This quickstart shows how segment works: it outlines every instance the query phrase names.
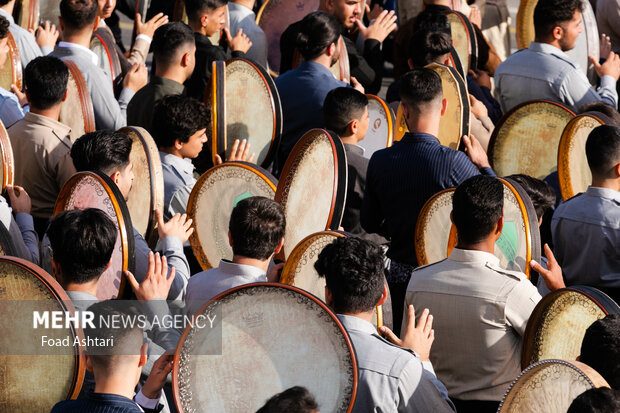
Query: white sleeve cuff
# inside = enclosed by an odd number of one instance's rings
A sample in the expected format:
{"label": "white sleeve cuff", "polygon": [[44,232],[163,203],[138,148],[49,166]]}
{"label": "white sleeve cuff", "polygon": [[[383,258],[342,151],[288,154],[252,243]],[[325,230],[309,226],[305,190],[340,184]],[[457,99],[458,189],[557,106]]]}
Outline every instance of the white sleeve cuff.
{"label": "white sleeve cuff", "polygon": [[159,398],[153,399],[148,398],[142,393],[141,389],[136,395],[134,398],[135,402],[142,407],[147,409],[154,410],[158,407],[159,403]]}
{"label": "white sleeve cuff", "polygon": [[151,37],[144,34],[138,34],[135,40],[142,39],[148,43],[150,45],[152,41],[152,39]]}

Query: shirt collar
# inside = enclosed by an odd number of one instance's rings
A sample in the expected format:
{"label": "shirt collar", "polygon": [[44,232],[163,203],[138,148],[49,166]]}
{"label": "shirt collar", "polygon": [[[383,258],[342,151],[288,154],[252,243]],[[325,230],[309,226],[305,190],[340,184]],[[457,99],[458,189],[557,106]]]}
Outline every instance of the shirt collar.
{"label": "shirt collar", "polygon": [[231,2],[229,2],[227,6],[229,10],[229,11],[233,11],[238,13],[239,14],[239,18],[240,20],[247,17],[247,16],[251,16],[254,17],[255,15],[253,11],[249,8],[242,5]]}
{"label": "shirt collar", "polygon": [[154,84],[163,85],[175,91],[175,92],[182,93],[184,90],[184,85],[174,80],[167,78],[159,76],[153,76],[150,81],[151,84]]}
{"label": "shirt collar", "polygon": [[343,325],[347,331],[353,330],[373,335],[378,333],[374,325],[358,317],[340,314],[336,314],[338,318]]}
{"label": "shirt collar", "polygon": [[497,257],[490,253],[482,251],[454,248],[451,252],[449,258],[450,260],[460,262],[467,262],[484,264],[489,263],[495,265],[499,265],[500,261]]}
{"label": "shirt collar", "polygon": [[160,153],[161,162],[166,164],[176,169],[180,172],[187,173],[185,174],[193,175],[194,167],[190,159],[184,159],[172,154],[167,153],[159,151],[159,155]]}
{"label": "shirt collar", "polygon": [[257,277],[264,276],[266,273],[261,269],[257,267],[249,265],[241,264],[234,263],[230,261],[222,259],[219,264],[218,269],[223,273],[231,275],[244,275],[248,276]]}
{"label": "shirt collar", "polygon": [[4,17],[8,20],[11,25],[13,25],[15,24],[13,16],[4,10],[2,9],[0,9],[0,15]]}
{"label": "shirt collar", "polygon": [[62,41],[58,43],[58,47],[70,48],[75,49],[87,54],[91,60],[94,65],[98,66],[99,60],[97,54],[92,51],[89,49],[81,45],[73,43]]}
{"label": "shirt collar", "polygon": [[43,126],[51,129],[61,142],[64,142],[64,138],[68,136],[72,129],[68,126],[55,120],[45,116],[33,113],[29,111],[25,114],[24,119],[29,122],[35,124]]}
{"label": "shirt collar", "polygon": [[438,138],[432,135],[424,133],[411,132],[407,132],[401,140],[401,142],[416,143],[422,142],[435,144],[440,145]]}
{"label": "shirt collar", "polygon": [[614,190],[606,188],[589,186],[585,193],[589,196],[610,199],[615,201],[620,202],[620,192]]}
{"label": "shirt collar", "polygon": [[365,150],[362,146],[346,143],[344,143],[345,150],[353,153],[356,154],[363,156],[365,152]]}
{"label": "shirt collar", "polygon": [[529,51],[537,52],[554,55],[566,61],[572,65],[575,66],[574,64],[568,56],[568,55],[558,48],[552,45],[547,43],[535,42],[531,42],[528,48]]}

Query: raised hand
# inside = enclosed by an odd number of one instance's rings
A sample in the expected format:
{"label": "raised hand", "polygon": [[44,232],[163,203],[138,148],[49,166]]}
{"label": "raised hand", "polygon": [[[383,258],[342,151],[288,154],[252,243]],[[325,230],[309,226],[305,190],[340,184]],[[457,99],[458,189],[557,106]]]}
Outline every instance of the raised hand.
{"label": "raised hand", "polygon": [[158,221],[158,234],[160,239],[162,240],[169,236],[177,237],[184,244],[189,238],[195,229],[191,227],[193,220],[186,215],[188,214],[175,214],[169,221],[164,223],[163,214],[158,210],[154,210]]}
{"label": "raised hand", "polygon": [[153,254],[153,252],[149,252],[149,260],[147,272],[142,283],[138,283],[133,274],[127,270],[124,273],[130,284],[138,300],[142,302],[158,299],[166,299],[175,276],[175,268],[173,267],[170,272],[170,276],[168,278],[168,269],[167,260],[165,256],[160,257],[159,253]]}
{"label": "raised hand", "polygon": [[424,309],[416,325],[415,322],[415,313],[413,305],[409,305],[408,310],[408,317],[406,329],[403,334],[403,338],[400,339],[388,328],[384,326],[380,329],[390,341],[399,346],[408,348],[416,352],[420,357],[421,361],[429,361],[431,347],[434,340],[434,331],[432,328],[433,318],[428,309]]}
{"label": "raised hand", "polygon": [[141,15],[138,13],[137,12],[135,16],[136,32],[137,36],[141,34],[148,36],[152,39],[156,30],[161,26],[169,22],[168,16],[163,13],[159,13],[151,18],[148,22],[142,23]]}
{"label": "raised hand", "polygon": [[[245,139],[242,140],[236,139],[226,160],[227,161],[234,161],[253,162],[255,155],[256,154],[252,152],[250,155],[250,148],[251,144]],[[215,164],[218,165],[222,164],[223,162],[220,156],[216,154]]]}
{"label": "raised hand", "polygon": [[382,43],[389,34],[397,29],[397,25],[396,22],[397,18],[394,11],[384,11],[377,16],[374,22],[367,27],[366,28],[360,18],[356,19],[356,24],[364,40],[374,39]]}
{"label": "raised hand", "polygon": [[557,262],[548,244],[544,245],[545,254],[548,260],[546,269],[540,264],[533,260],[530,261],[530,267],[542,277],[547,287],[550,291],[554,291],[558,289],[565,288],[565,285],[562,274],[562,270],[560,266]]}

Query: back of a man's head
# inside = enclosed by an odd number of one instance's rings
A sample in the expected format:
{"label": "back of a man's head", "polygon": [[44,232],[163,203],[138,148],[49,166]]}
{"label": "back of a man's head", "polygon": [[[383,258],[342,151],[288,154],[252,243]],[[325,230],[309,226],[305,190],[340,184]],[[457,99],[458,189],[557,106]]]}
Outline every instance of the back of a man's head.
{"label": "back of a man's head", "polygon": [[192,29],[184,23],[180,22],[170,22],[160,27],[155,31],[151,45],[153,52],[153,56],[157,66],[164,66],[169,67],[179,63],[180,56],[195,44],[195,40]]}
{"label": "back of a man's head", "polygon": [[0,15],[0,39],[4,39],[7,38],[10,32],[9,27],[10,27],[10,23],[5,17]]}
{"label": "back of a man's head", "polygon": [[227,5],[228,1],[226,0],[185,0],[185,6],[189,21],[198,22],[203,14],[211,12],[218,8],[222,7]]}
{"label": "back of a man's head", "polygon": [[233,244],[233,255],[261,260],[265,260],[271,257],[284,236],[286,223],[285,216],[282,208],[276,201],[263,197],[252,197],[240,200],[233,209],[229,224],[229,229]]}
{"label": "back of a man's head", "polygon": [[347,136],[347,129],[350,122],[356,119],[361,119],[368,104],[368,98],[362,93],[352,88],[344,87],[340,87],[332,90],[326,96],[323,107],[323,112],[326,128],[335,132],[340,136]]}
{"label": "back of a man's head", "polygon": [[24,71],[24,82],[29,102],[32,108],[44,110],[62,102],[67,89],[68,75],[68,67],[59,59],[52,56],[40,56],[29,62]]}
{"label": "back of a man's head", "polygon": [[417,16],[412,31],[441,32],[451,36],[451,26],[446,14],[441,11],[434,9],[426,9]]}
{"label": "back of a man's head", "polygon": [[401,99],[401,103],[407,107],[412,113],[412,115],[417,117],[429,115],[441,110],[443,96],[442,83],[440,76],[435,71],[425,68],[416,68],[402,76],[399,91]]}
{"label": "back of a man's head", "polygon": [[576,10],[582,11],[582,0],[539,0],[535,7],[534,14],[534,21],[535,35],[537,40],[542,40],[551,35],[555,27],[564,25],[573,19]]}
{"label": "back of a man's head", "polygon": [[315,269],[321,277],[325,277],[326,284],[330,291],[333,299],[333,309],[336,313],[357,314],[370,311],[376,306],[382,295],[384,286],[384,256],[380,247],[369,241],[353,237],[338,238],[322,250],[315,265]]}
{"label": "back of a man's head", "polygon": [[542,218],[544,214],[554,206],[556,202],[556,194],[547,183],[539,179],[523,174],[516,174],[506,177],[514,181],[523,188],[528,195],[536,211],[538,219]]}
{"label": "back of a man's head", "polygon": [[110,261],[117,237],[117,230],[115,225],[112,221],[103,211],[93,208],[88,209],[65,211],[52,218],[47,233],[51,247],[54,261],[60,265],[63,283],[83,284],[99,278],[104,271]]}
{"label": "back of a man's head", "polygon": [[109,176],[116,171],[124,169],[129,163],[132,143],[131,138],[122,133],[108,130],[102,130],[88,133],[76,140],[71,149],[71,156],[75,167],[78,172],[92,170],[99,171]]}
{"label": "back of a man's head", "polygon": [[479,175],[468,179],[458,186],[454,192],[452,200],[453,209],[452,214],[453,220],[456,227],[459,243],[473,244],[484,240],[492,233],[498,221],[503,215],[504,198],[503,193],[503,184],[495,178]]}
{"label": "back of a man's head", "polygon": [[338,42],[341,30],[341,26],[334,16],[325,12],[320,11],[316,11],[309,14],[302,19],[300,25],[299,32],[296,39],[296,47],[306,61],[313,60],[322,55],[326,48],[332,44]]}
{"label": "back of a man's head", "polygon": [[586,391],[577,397],[571,404],[566,413],[616,413],[620,412],[620,391],[604,387],[594,388]]}
{"label": "back of a man's head", "polygon": [[445,33],[437,31],[431,31],[419,30],[413,34],[409,44],[409,57],[414,68],[422,68],[431,63],[443,63],[443,61],[438,61],[451,51],[452,43],[451,36]]}
{"label": "back of a man's head", "polygon": [[256,413],[309,413],[318,412],[318,406],[313,396],[305,387],[295,386],[275,395],[268,400],[263,407],[256,411]]}
{"label": "back of a man's head", "polygon": [[198,131],[209,127],[210,123],[210,117],[207,109],[203,103],[193,98],[181,95],[169,95],[161,99],[155,106],[153,117],[153,128],[152,126],[153,137],[158,147],[166,148],[174,146],[176,140],[183,143],[188,142],[191,136]]}
{"label": "back of a man's head", "polygon": [[581,351],[579,360],[593,368],[602,375],[611,387],[620,391],[620,314],[613,314],[596,321],[587,329],[582,342]]}
{"label": "back of a man's head", "polygon": [[60,5],[60,14],[66,29],[73,30],[81,30],[89,26],[93,27],[98,14],[98,0],[61,0]]}
{"label": "back of a man's head", "polygon": [[620,162],[620,127],[608,125],[602,125],[592,130],[586,142],[586,157],[593,177],[605,179],[612,179],[617,177],[616,167]]}
{"label": "back of a man's head", "polygon": [[589,112],[598,112],[607,117],[605,120],[605,124],[616,126],[620,126],[620,112],[613,106],[608,103],[601,101],[595,101],[582,105],[577,113],[582,114]]}

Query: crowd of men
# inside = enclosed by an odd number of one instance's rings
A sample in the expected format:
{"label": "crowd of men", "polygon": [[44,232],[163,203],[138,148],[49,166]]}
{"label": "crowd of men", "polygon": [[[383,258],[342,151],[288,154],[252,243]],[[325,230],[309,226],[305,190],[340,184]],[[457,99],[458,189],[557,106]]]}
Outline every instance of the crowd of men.
{"label": "crowd of men", "polygon": [[[449,0],[425,0],[421,14],[401,22],[390,1],[320,0],[319,9],[290,24],[280,39],[281,62],[275,82],[283,111],[283,133],[271,171],[278,177],[295,144],[310,128],[327,128],[342,140],[347,155],[348,181],[342,229],[350,234],[323,248],[314,269],[326,281],[325,299],[352,339],[359,373],[353,412],[495,412],[510,383],[520,374],[522,341],[528,318],[545,293],[578,284],[598,288],[617,301],[620,297],[620,129],[617,82],[620,77],[619,25],[609,24],[610,10],[620,11],[619,1],[597,0],[597,16],[603,35],[601,61],[592,61],[598,80],[595,87],[566,52],[574,48],[582,28],[582,0],[539,0],[534,12],[535,41],[501,61],[495,44],[482,33],[481,12],[475,5],[467,16],[475,28],[479,60],[465,78],[471,105],[472,135],[463,136],[464,152],[442,146],[437,138],[447,104],[440,76],[425,65],[451,63],[451,28],[445,12],[454,6]],[[236,142],[226,159],[211,154],[211,107],[203,102],[210,81],[212,62],[234,57],[248,58],[268,69],[268,40],[256,22],[255,0],[184,0],[188,24],[173,21],[168,5],[153,0],[146,22],[136,14],[135,39],[128,51],[121,42],[115,17],[115,0],[61,0],[58,22],[45,22],[34,34],[17,25],[12,16],[16,0],[0,0],[0,68],[7,65],[10,33],[20,53],[24,88],[0,89],[0,118],[8,133],[15,161],[14,186],[7,187],[8,202],[0,196],[0,220],[9,232],[20,257],[49,269],[77,308],[108,316],[121,313],[111,302],[97,300],[97,286],[112,257],[118,229],[106,214],[96,209],[66,211],[53,216],[55,202],[63,185],[76,171],[98,171],[109,177],[127,201],[134,179],[131,138],[116,130],[127,125],[145,127],[157,144],[163,170],[164,206],[157,211],[159,244],[154,252],[134,228],[135,271],[125,274],[132,291],[151,316],[178,313],[194,314],[214,297],[234,287],[255,282],[278,282],[282,264],[273,261],[284,245],[286,220],[282,207],[272,199],[253,197],[239,201],[231,212],[228,236],[234,257],[202,273],[194,269],[188,241],[194,229],[186,213],[189,197],[199,175],[223,161],[254,161],[254,152],[247,141]],[[552,229],[543,236],[545,259],[528,263],[542,278],[535,286],[524,273],[503,268],[493,249],[504,228],[504,189],[486,155],[491,133],[503,114],[521,103],[538,99],[557,102],[576,112],[602,111],[610,122],[591,131],[584,150],[593,181],[586,191],[562,203],[555,177],[542,180],[523,175],[512,176],[531,197],[540,226]],[[146,334],[137,328],[84,330],[95,337],[117,337],[125,347],[105,356],[86,350],[87,375],[77,400],[58,402],[52,412],[129,412],[174,410],[174,402],[165,395],[181,330],[153,328]],[[618,412],[620,401],[620,315],[611,315],[590,325],[582,344],[580,360],[599,372],[612,389],[592,389],[576,399],[569,412]],[[415,251],[415,227],[422,207],[431,196],[446,188],[455,188],[450,218],[457,231],[457,245],[445,260],[419,268]],[[391,146],[366,158],[360,144],[369,130],[367,93],[378,94],[388,102],[399,102],[409,132]],[[72,142],[70,128],[59,121],[70,76],[64,61],[71,61],[81,70],[92,104],[96,129]],[[306,388],[294,387],[267,399],[259,412],[317,412],[322,408]],[[111,80],[89,48],[94,30],[107,30],[114,38],[123,73]],[[394,328],[372,326],[373,311],[391,297]],[[335,78],[329,68],[346,53],[352,74],[350,84]],[[380,86],[393,75],[395,79],[387,90]],[[218,46],[209,38],[221,32]],[[134,10],[123,2],[119,9]]]}

